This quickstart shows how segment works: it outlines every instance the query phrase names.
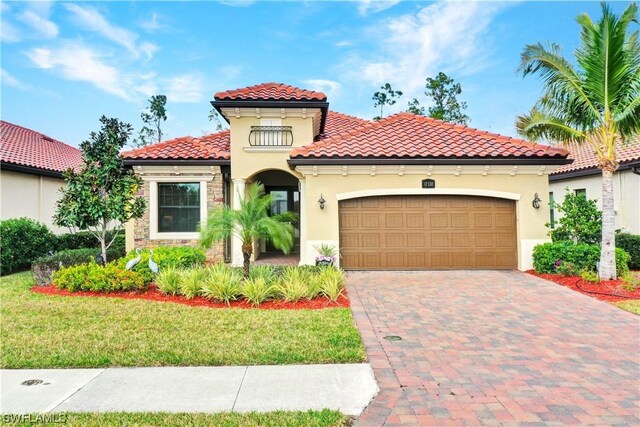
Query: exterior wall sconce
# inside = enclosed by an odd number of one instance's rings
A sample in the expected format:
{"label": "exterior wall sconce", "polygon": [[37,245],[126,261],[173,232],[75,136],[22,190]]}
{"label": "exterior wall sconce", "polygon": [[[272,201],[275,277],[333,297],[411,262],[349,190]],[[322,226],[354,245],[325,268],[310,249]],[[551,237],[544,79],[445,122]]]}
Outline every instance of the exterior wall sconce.
{"label": "exterior wall sconce", "polygon": [[532,205],[534,209],[538,209],[540,208],[540,204],[541,200],[539,197],[538,193],[535,193],[534,198],[532,202]]}
{"label": "exterior wall sconce", "polygon": [[321,211],[322,210],[324,209],[326,201],[323,197],[322,193],[321,196],[319,200],[318,201]]}

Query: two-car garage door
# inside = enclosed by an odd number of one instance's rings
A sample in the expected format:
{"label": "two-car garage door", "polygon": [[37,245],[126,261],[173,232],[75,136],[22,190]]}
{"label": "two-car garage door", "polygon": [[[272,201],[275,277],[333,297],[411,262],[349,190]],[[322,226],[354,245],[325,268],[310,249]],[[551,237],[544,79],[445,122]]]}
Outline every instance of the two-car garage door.
{"label": "two-car garage door", "polygon": [[340,201],[340,236],[341,266],[346,269],[515,269],[517,265],[515,202],[510,200],[471,196],[413,196],[383,196],[352,199]]}

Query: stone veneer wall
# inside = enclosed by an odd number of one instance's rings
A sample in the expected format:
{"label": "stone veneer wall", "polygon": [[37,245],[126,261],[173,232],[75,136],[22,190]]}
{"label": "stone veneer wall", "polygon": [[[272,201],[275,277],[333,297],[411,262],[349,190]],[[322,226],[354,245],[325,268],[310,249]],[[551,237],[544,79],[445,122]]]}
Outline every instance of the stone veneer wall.
{"label": "stone veneer wall", "polygon": [[[150,194],[150,181],[144,181],[142,186],[138,192],[138,196],[143,196],[147,202],[147,207],[143,217],[134,223],[134,247],[147,249],[160,246],[199,246],[199,240],[169,239],[150,239],[150,204],[149,200]],[[213,180],[207,182],[207,209],[209,210],[217,206],[222,206],[224,203],[223,188],[223,175],[218,169]],[[224,255],[223,242],[219,242],[206,251],[207,262],[224,262]],[[158,177],[169,176],[177,178],[175,174],[158,174],[154,173],[153,176]],[[196,174],[181,174],[181,176],[187,177],[202,176]]]}

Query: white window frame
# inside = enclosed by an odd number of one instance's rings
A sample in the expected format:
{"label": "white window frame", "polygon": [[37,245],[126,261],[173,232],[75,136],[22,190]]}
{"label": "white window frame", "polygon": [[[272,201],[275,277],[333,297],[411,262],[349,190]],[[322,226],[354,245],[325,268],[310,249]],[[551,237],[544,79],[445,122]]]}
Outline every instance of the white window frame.
{"label": "white window frame", "polygon": [[206,223],[207,217],[207,181],[199,177],[190,178],[188,177],[172,177],[168,179],[157,179],[149,181],[150,187],[149,203],[150,215],[150,240],[192,240],[200,238],[200,232],[158,232],[158,183],[200,183],[200,224]]}

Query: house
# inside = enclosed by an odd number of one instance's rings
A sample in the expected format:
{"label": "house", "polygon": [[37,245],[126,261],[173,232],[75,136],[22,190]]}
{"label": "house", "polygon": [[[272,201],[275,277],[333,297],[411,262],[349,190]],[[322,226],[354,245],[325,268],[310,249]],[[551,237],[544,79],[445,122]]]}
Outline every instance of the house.
{"label": "house", "polygon": [[[145,181],[140,193],[149,201],[145,217],[127,226],[127,248],[172,244],[197,244],[197,225],[206,220],[208,210],[223,203],[237,208],[248,184],[259,180],[273,196],[272,212],[292,211],[299,215],[294,253],[300,264],[314,264],[318,245],[325,242],[340,248],[342,268],[351,269],[530,269],[533,246],[549,240],[545,226],[549,212],[537,201],[549,193],[548,175],[558,167],[570,162],[567,151],[402,112],[374,122],[331,111],[325,94],[274,82],[215,93],[212,105],[229,122],[229,130],[200,137],[183,137],[123,153],[124,161]],[[236,239],[211,249],[209,259],[228,260],[239,266],[242,261],[240,243]],[[254,257],[258,258],[274,250],[267,241],[257,243]]]}
{"label": "house", "polygon": [[[634,234],[640,234],[640,136],[636,136],[625,143],[619,143],[616,148],[617,158],[620,165],[613,177],[614,201],[616,228]],[[598,163],[594,148],[587,144],[571,144],[566,147],[570,153],[569,158],[574,160],[573,163],[561,166],[549,175],[550,187],[549,199],[561,205],[567,191],[577,194],[583,194],[590,199],[596,199],[601,210],[602,206],[602,183],[601,170],[597,168]],[[550,206],[552,222],[557,218],[557,214]]]}
{"label": "house", "polygon": [[69,232],[67,228],[60,228],[53,225],[53,218],[60,189],[66,184],[62,178],[62,172],[69,168],[78,167],[82,162],[82,154],[80,150],[36,131],[4,121],[0,121],[0,172],[1,204],[0,215],[1,219],[28,217],[46,224],[55,233]]}

